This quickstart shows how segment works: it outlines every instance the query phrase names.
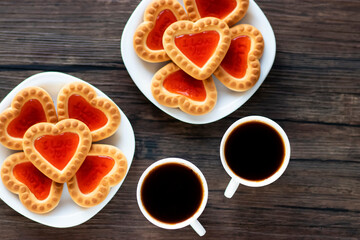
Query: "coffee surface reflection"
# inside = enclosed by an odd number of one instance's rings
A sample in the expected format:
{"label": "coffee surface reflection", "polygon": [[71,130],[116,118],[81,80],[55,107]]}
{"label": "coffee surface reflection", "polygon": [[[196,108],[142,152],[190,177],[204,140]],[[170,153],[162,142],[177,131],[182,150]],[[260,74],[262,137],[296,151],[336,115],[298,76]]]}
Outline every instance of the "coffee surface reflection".
{"label": "coffee surface reflection", "polygon": [[187,220],[195,214],[199,208],[203,200],[204,191],[200,177],[190,168],[184,165],[177,163],[167,163],[158,166],[151,170],[144,180],[141,190],[141,200],[146,210],[151,216],[159,221],[166,223],[175,224]]}
{"label": "coffee surface reflection", "polygon": [[283,163],[285,156],[285,144],[280,134],[271,126],[261,121],[250,121],[241,124],[231,131],[225,143],[224,156],[225,154],[225,160],[231,170],[239,177],[251,181],[261,181],[270,177],[278,171]]}

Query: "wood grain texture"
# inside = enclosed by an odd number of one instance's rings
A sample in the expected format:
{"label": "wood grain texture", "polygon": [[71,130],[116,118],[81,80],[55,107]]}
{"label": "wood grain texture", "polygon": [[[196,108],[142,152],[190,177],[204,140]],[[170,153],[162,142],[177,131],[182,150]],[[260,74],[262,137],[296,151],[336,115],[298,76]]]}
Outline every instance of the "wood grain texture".
{"label": "wood grain texture", "polygon": [[[148,222],[142,215],[137,205],[135,193],[138,179],[144,170],[153,162],[164,157],[175,156],[190,160],[203,171],[209,186],[209,198],[207,207],[199,219],[207,231],[205,239],[360,239],[360,233],[360,63],[360,21],[359,16],[360,2],[356,0],[299,1],[295,0],[257,0],[271,23],[277,39],[277,53],[274,65],[268,77],[253,97],[242,107],[227,117],[214,123],[198,126],[180,122],[167,115],[150,103],[135,86],[124,67],[119,48],[121,34],[126,22],[139,2],[128,0],[81,0],[77,1],[33,0],[14,1],[4,0],[0,2],[0,99],[27,77],[43,71],[59,71],[71,74],[92,83],[111,97],[122,109],[133,125],[136,139],[136,152],[130,171],[122,187],[110,203],[89,221],[79,226],[67,229],[55,229],[38,224],[22,216],[0,201],[0,239],[98,239],[194,239],[198,237],[190,227],[174,231],[160,229]],[[226,199],[223,195],[225,187],[230,179],[221,166],[219,155],[219,146],[222,135],[233,122],[246,115],[262,115],[273,119],[279,123],[288,134],[292,149],[290,164],[284,175],[274,184],[261,188],[240,187],[232,199]]]}

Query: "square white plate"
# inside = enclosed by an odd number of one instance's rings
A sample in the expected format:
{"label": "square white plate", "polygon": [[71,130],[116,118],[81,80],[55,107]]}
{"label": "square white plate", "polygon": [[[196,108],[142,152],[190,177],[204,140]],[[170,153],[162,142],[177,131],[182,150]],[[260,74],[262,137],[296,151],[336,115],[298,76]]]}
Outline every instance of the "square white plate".
{"label": "square white plate", "polygon": [[181,121],[193,124],[204,124],[216,121],[230,114],[241,106],[253,95],[263,82],[272,67],[275,58],[276,48],[275,35],[269,22],[263,12],[255,2],[251,0],[246,15],[239,23],[252,25],[259,29],[263,36],[265,45],[263,55],[260,60],[261,64],[261,74],[259,79],[255,86],[249,90],[241,93],[232,91],[223,86],[213,75],[218,93],[218,100],[213,110],[207,114],[199,116],[194,116],[187,114],[176,108],[170,108],[159,104],[152,95],[150,87],[151,80],[153,76],[160,68],[169,62],[157,63],[149,63],[144,61],[137,56],[133,47],[133,36],[137,27],[143,20],[143,15],[146,8],[152,0],[143,0],[137,7],[128,21],[124,29],[121,40],[121,53],[123,61],[130,75],[134,82],[140,90],[153,104],[166,113],[175,118]]}
{"label": "square white plate", "polygon": [[[60,202],[54,210],[46,214],[39,214],[33,213],[26,209],[19,200],[18,195],[12,193],[4,187],[0,181],[0,198],[8,205],[16,211],[28,218],[32,220],[51,227],[65,228],[78,225],[88,220],[98,213],[112,198],[117,192],[121,186],[124,180],[122,182],[111,188],[110,192],[106,199],[98,205],[91,208],[83,208],[74,203],[69,194],[65,183]],[[56,106],[57,95],[61,88],[66,84],[76,81],[84,82],[83,80],[63,73],[53,72],[44,72],[29,77],[12,90],[3,100],[0,104],[0,112],[2,112],[11,105],[11,102],[14,97],[21,89],[32,86],[37,86],[42,88],[48,92],[52,98]],[[127,174],[130,168],[133,159],[135,148],[135,136],[131,124],[120,108],[121,118],[121,123],[119,129],[110,137],[98,142],[115,146],[121,150],[127,158],[128,164]],[[15,152],[0,145],[0,166],[8,156]],[[96,87],[92,86],[98,95],[104,97],[108,97]]]}

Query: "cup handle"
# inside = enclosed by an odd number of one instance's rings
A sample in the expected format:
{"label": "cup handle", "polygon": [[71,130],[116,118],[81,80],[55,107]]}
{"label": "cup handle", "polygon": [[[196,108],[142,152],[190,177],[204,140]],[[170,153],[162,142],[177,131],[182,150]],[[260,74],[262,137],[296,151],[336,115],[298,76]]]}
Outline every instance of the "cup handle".
{"label": "cup handle", "polygon": [[232,197],[239,186],[239,182],[237,181],[233,178],[232,178],[227,187],[224,194],[226,196],[224,197],[230,198]]}
{"label": "cup handle", "polygon": [[206,231],[199,221],[198,220],[194,220],[196,221],[193,221],[190,225],[199,236],[204,236],[206,232]]}

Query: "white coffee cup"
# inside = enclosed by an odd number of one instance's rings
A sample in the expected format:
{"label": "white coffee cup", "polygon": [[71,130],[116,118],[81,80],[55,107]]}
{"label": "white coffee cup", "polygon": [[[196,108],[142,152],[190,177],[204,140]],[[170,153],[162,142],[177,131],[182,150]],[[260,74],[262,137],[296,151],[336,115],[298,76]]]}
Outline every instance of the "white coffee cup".
{"label": "white coffee cup", "polygon": [[[204,176],[200,170],[196,166],[190,162],[183,159],[177,158],[166,158],[161,160],[157,161],[148,167],[143,173],[139,180],[137,188],[137,201],[140,209],[142,213],[150,222],[159,227],[166,229],[179,229],[185,227],[189,225],[196,231],[199,236],[202,236],[207,232],[197,219],[199,218],[206,206],[208,198],[208,188],[206,180]],[[198,176],[200,178],[203,190],[203,195],[200,206],[194,214],[189,218],[181,222],[175,223],[176,224],[170,223],[165,223],[156,219],[147,212],[143,203],[141,199],[141,189],[144,181],[146,177],[152,170],[158,166],[165,164],[170,164],[168,163],[173,163],[180,164],[193,170]]]}
{"label": "white coffee cup", "polygon": [[[227,130],[223,136],[221,141],[220,148],[220,156],[223,167],[231,178],[231,180],[228,185],[226,189],[224,194],[227,198],[231,198],[233,196],[240,184],[251,187],[260,187],[268,185],[272,183],[278,179],[282,175],[286,169],[288,165],[290,157],[290,143],[288,138],[286,134],[282,128],[278,124],[272,120],[268,118],[260,116],[249,116],[240,119],[233,123]],[[226,161],[225,154],[225,144],[230,134],[238,126],[247,122],[255,122],[253,121],[263,123],[268,125],[277,131],[281,137],[283,141],[285,149],[285,155],[282,164],[278,170],[274,174],[267,178],[263,180],[259,181],[253,181],[246,179],[242,178],[234,173],[231,169]]]}

